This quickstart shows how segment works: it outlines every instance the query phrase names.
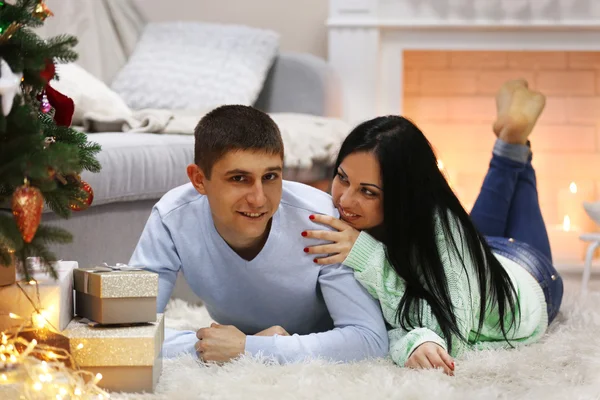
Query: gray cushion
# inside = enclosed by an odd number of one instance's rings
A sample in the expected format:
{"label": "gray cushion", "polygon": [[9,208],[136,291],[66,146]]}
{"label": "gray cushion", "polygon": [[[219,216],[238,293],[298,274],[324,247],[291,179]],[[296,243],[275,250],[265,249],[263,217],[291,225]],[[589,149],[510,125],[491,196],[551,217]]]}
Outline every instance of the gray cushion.
{"label": "gray cushion", "polygon": [[[186,172],[187,165],[193,162],[194,144],[194,135],[147,134],[137,133],[99,133],[88,135],[89,141],[98,143],[103,147],[97,158],[102,166],[101,172],[96,174],[84,172],[81,178],[89,183],[94,191],[93,206],[116,202],[157,199],[170,190],[189,181]],[[310,182],[331,178],[331,167],[324,164],[315,164],[309,169],[294,168],[284,170],[284,179],[304,182]]]}
{"label": "gray cushion", "polygon": [[89,183],[94,191],[94,205],[123,201],[132,201],[144,199],[158,199],[170,189],[188,182],[186,171],[186,166],[193,161],[194,145],[194,137],[190,135],[166,135],[131,133],[100,133],[87,135],[89,140],[98,143],[102,146],[102,150],[98,155],[98,160],[102,166],[102,171],[97,174],[86,172],[82,173],[82,179]]}

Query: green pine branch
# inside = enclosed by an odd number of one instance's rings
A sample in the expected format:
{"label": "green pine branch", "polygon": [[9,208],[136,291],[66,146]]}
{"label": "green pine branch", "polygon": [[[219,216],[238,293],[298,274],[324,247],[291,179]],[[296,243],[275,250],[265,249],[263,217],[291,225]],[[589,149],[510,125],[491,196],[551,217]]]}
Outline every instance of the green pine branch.
{"label": "green pine branch", "polygon": [[[15,189],[27,182],[41,191],[48,208],[61,217],[68,218],[71,214],[70,204],[76,204],[82,190],[79,183],[74,177],[83,171],[98,172],[101,167],[96,156],[101,149],[99,145],[89,141],[86,134],[65,126],[57,126],[53,119],[54,112],[45,114],[40,111],[40,97],[47,83],[40,73],[47,68],[48,63],[62,63],[76,61],[77,55],[73,49],[78,39],[69,35],[61,35],[44,40],[37,35],[33,29],[43,25],[43,21],[33,14],[40,0],[18,0],[15,5],[0,3],[0,58],[7,62],[13,73],[22,73],[21,94],[16,96],[10,113],[6,116],[0,113],[0,208],[0,264],[8,265],[15,256],[26,277],[31,273],[25,260],[29,257],[39,257],[49,273],[55,276],[51,263],[57,259],[49,249],[49,245],[70,242],[73,238],[66,230],[52,226],[40,225],[31,243],[25,243],[11,213],[7,212]],[[16,23],[20,27],[9,36],[1,34]],[[55,142],[51,144],[45,143],[48,137],[54,138]],[[67,179],[59,181],[57,175]]]}

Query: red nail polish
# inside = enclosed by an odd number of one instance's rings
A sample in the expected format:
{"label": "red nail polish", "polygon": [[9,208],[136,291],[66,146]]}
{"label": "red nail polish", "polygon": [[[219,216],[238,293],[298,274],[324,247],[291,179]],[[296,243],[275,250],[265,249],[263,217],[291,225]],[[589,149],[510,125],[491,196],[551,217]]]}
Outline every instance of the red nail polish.
{"label": "red nail polish", "polygon": [[317,263],[318,262],[316,258],[312,261],[315,263]]}
{"label": "red nail polish", "polygon": [[455,367],[455,363],[453,361],[452,363],[452,369],[456,368]]}
{"label": "red nail polish", "polygon": [[304,247],[304,252],[307,253],[308,253],[309,249],[306,247],[305,249]]}
{"label": "red nail polish", "polygon": [[314,215],[310,215],[309,218],[309,219],[314,220],[315,218],[315,216]]}
{"label": "red nail polish", "polygon": [[305,232],[302,232],[302,236],[305,237],[307,236],[307,232],[303,231]]}

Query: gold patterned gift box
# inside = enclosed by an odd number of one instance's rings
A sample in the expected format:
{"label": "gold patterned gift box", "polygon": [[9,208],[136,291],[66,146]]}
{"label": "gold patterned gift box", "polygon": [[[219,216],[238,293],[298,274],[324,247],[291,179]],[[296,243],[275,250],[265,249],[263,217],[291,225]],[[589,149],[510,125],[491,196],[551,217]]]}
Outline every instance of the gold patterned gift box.
{"label": "gold patterned gift box", "polygon": [[75,294],[75,313],[80,316],[102,324],[122,324],[152,322],[156,319],[156,299],[158,292],[158,274],[119,264],[114,267],[103,267],[81,268],[73,271]]}
{"label": "gold patterned gift box", "polygon": [[63,333],[68,339],[71,353],[77,366],[94,374],[101,374],[102,378],[97,385],[109,391],[136,392],[153,392],[160,376],[162,369],[162,361],[161,350],[164,339],[164,314],[155,314],[156,322],[151,323],[114,326],[95,324],[84,318],[76,317],[71,322]]}

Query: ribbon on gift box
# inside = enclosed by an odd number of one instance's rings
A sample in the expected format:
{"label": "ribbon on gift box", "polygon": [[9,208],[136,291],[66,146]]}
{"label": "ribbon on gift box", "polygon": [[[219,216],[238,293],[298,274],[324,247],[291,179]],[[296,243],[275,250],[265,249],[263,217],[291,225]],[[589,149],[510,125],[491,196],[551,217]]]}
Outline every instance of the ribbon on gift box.
{"label": "ribbon on gift box", "polygon": [[103,266],[96,267],[94,268],[98,268],[98,270],[92,271],[89,272],[104,272],[125,271],[140,271],[144,270],[142,268],[130,266],[126,264],[122,263],[118,263],[114,266],[111,266],[106,263],[103,263]]}
{"label": "ribbon on gift box", "polygon": [[83,285],[84,289],[83,293],[90,294],[89,281],[89,273],[107,273],[122,271],[126,272],[133,271],[141,271],[144,269],[137,267],[133,267],[123,263],[117,263],[116,265],[112,266],[106,263],[103,263],[103,266],[92,267],[92,269],[83,268],[88,272],[88,274],[84,274],[84,281]]}

